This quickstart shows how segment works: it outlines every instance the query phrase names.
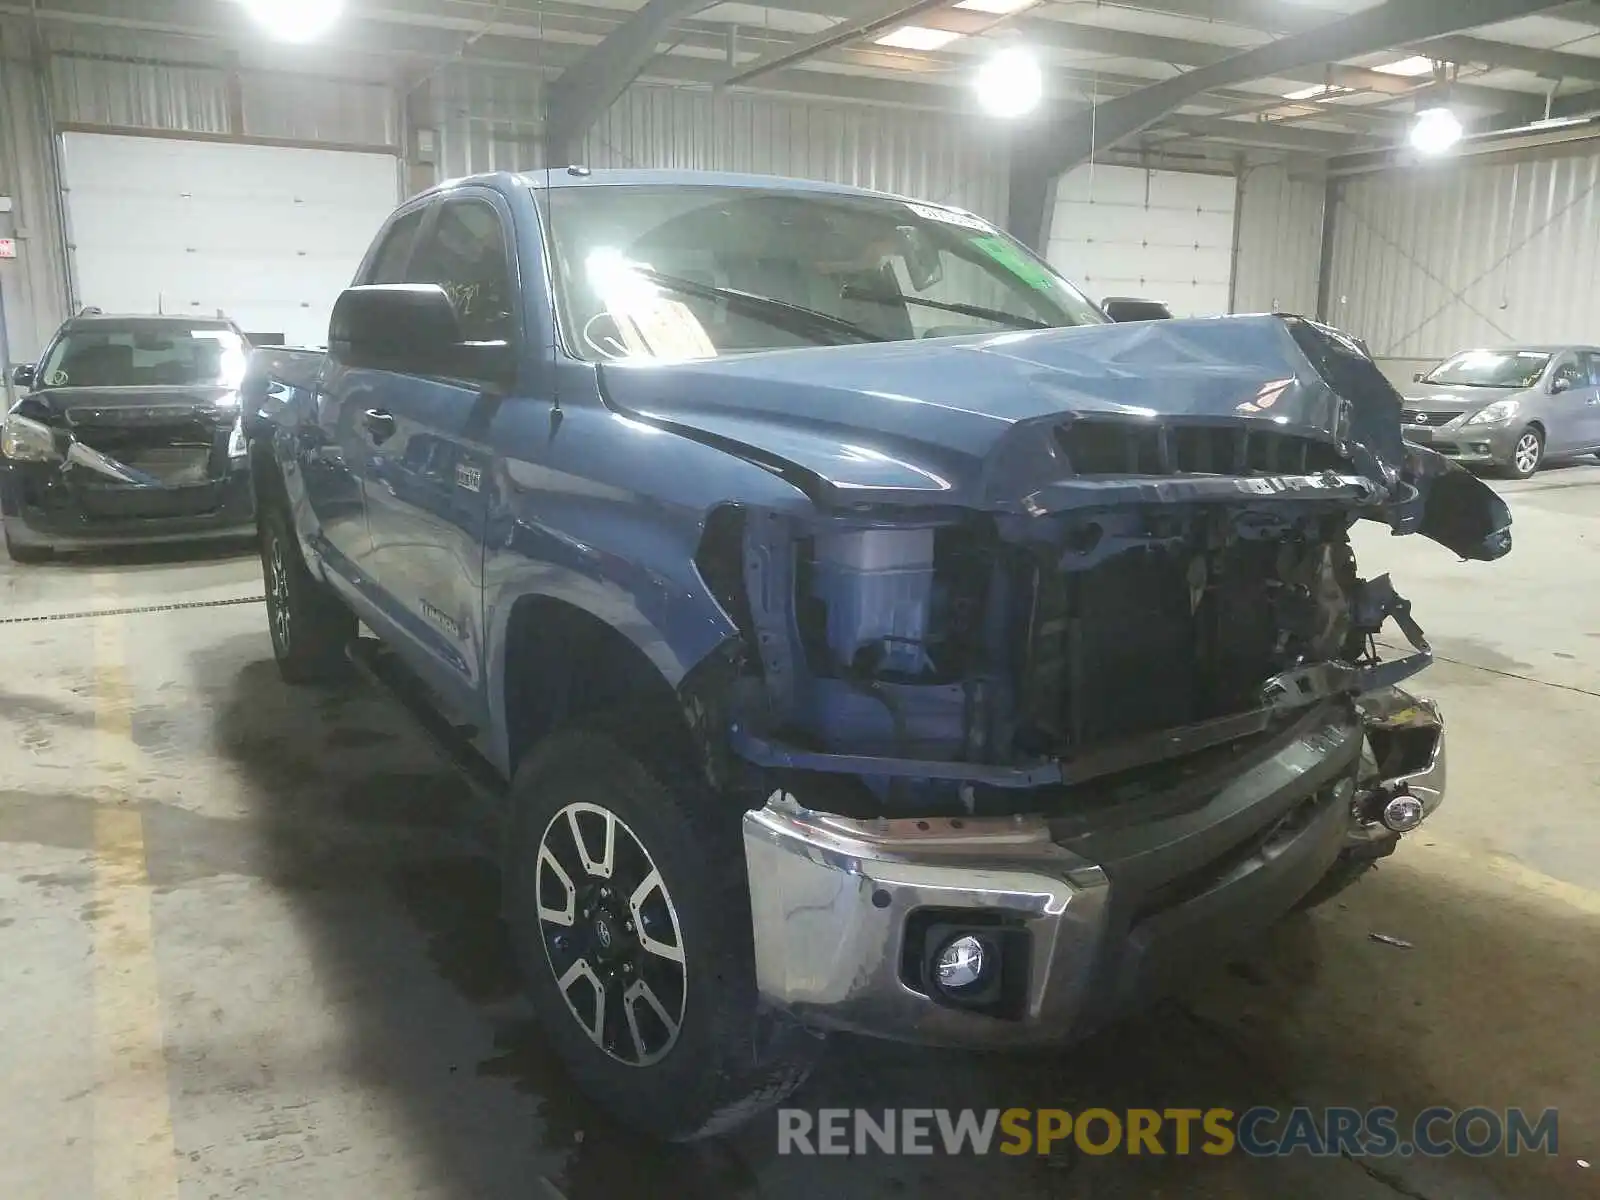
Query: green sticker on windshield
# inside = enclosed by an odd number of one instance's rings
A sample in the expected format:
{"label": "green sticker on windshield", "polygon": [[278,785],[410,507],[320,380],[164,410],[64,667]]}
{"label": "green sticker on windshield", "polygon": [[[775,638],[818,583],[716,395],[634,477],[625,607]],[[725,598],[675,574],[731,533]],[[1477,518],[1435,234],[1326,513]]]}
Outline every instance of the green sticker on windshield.
{"label": "green sticker on windshield", "polygon": [[1053,291],[1055,284],[1053,277],[1038,262],[1027,256],[1014,244],[1000,237],[983,237],[970,239],[970,245],[988,255],[1027,285],[1041,291]]}

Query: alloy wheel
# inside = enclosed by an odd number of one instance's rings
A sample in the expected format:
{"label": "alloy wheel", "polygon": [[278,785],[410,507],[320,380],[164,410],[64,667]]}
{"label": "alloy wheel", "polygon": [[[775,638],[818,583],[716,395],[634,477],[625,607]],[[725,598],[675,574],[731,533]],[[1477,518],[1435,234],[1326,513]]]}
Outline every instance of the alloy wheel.
{"label": "alloy wheel", "polygon": [[687,974],[683,940],[677,911],[658,868],[638,836],[619,816],[602,806],[580,802],[567,805],[554,814],[540,837],[534,887],[541,938],[552,974],[569,1011],[591,1041],[619,1063],[643,1068],[663,1059],[677,1041],[687,1001]]}
{"label": "alloy wheel", "polygon": [[272,632],[280,655],[287,655],[291,647],[291,621],[288,570],[281,539],[274,535],[270,540],[268,563],[267,584]]}
{"label": "alloy wheel", "polygon": [[1539,464],[1542,448],[1538,434],[1531,429],[1521,435],[1514,449],[1514,465],[1520,474],[1531,474]]}

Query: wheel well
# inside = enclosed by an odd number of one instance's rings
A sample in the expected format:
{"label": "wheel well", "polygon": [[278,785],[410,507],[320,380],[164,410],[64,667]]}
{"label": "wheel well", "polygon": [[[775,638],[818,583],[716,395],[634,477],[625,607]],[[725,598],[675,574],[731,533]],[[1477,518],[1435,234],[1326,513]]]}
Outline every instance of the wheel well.
{"label": "wheel well", "polygon": [[510,616],[505,649],[505,706],[509,769],[514,772],[523,755],[543,737],[588,715],[623,706],[653,720],[668,718],[672,737],[682,736],[682,744],[672,749],[688,749],[692,740],[675,690],[647,656],[616,629],[574,605],[549,597],[525,597],[517,602]]}
{"label": "wheel well", "polygon": [[1528,427],[1532,429],[1537,430],[1540,435],[1541,439],[1547,438],[1547,432],[1541,422],[1537,420],[1530,420]]}

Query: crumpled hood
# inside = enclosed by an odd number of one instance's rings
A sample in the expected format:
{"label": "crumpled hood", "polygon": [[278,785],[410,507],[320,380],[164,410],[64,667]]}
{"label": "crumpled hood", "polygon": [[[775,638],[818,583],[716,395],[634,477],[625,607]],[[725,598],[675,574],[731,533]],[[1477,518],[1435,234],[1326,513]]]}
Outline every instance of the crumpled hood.
{"label": "crumpled hood", "polygon": [[[1366,479],[1370,497],[1412,505],[1398,520],[1416,527],[1425,498],[1402,483],[1426,452],[1403,443],[1400,428],[1401,399],[1358,346],[1332,331],[1298,319],[1265,316],[1093,326],[970,337],[771,352],[684,363],[606,363],[600,381],[613,407],[781,469],[790,468],[814,481],[813,493],[827,503],[915,503],[1029,512],[1058,507],[1079,474],[1057,433],[1074,420],[1111,420],[1136,425],[1200,425],[1304,438],[1342,449],[1350,464],[1343,473]],[[1418,477],[1431,481],[1455,466],[1441,460]],[[1077,480],[1078,492],[1104,486],[1098,478]],[[1156,499],[1177,498],[1182,489],[1168,488]]]}

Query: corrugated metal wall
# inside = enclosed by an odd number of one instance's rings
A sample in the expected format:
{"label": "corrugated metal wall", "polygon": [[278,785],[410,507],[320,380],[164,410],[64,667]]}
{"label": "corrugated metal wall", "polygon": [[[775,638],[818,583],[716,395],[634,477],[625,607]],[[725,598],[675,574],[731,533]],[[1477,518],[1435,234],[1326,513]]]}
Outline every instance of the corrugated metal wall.
{"label": "corrugated metal wall", "polygon": [[1600,154],[1596,154],[1410,170],[1346,180],[1337,206],[1330,287],[1331,321],[1366,339],[1377,358],[1433,360],[1467,346],[1511,342],[1600,342]]}
{"label": "corrugated metal wall", "polygon": [[346,145],[396,147],[400,144],[398,101],[393,86],[358,80],[324,79],[306,75],[245,71],[241,73],[243,128],[251,136]]}
{"label": "corrugated metal wall", "polygon": [[832,106],[743,93],[714,94],[704,90],[643,85],[632,88],[591,131],[584,145],[588,164],[597,167],[661,167],[749,172],[819,179],[882,190],[962,207],[994,220],[1004,220],[1008,193],[1008,155],[991,130],[952,116],[845,105]]}
{"label": "corrugated metal wall", "polygon": [[1251,167],[1241,181],[1234,264],[1232,312],[1282,312],[1315,316],[1326,188],[1322,182],[1295,178],[1284,165],[1276,164]]}
{"label": "corrugated metal wall", "polygon": [[132,31],[76,30],[52,30],[49,44],[52,54],[49,71],[56,119],[64,121],[166,130],[220,134],[229,132],[224,71],[217,65],[207,65],[202,57],[210,49],[203,44]]}
{"label": "corrugated metal wall", "polygon": [[274,71],[257,64],[239,69],[242,128],[230,129],[227,72],[217,43],[148,33],[51,27],[47,31],[48,69],[42,71],[33,57],[32,30],[23,20],[0,18],[0,194],[13,197],[14,212],[0,215],[0,235],[19,238],[18,259],[0,262],[0,300],[5,304],[5,352],[13,363],[33,357],[66,314],[69,291],[59,218],[58,189],[49,123],[57,122],[207,134],[233,134],[347,145],[398,147],[400,139],[399,97],[387,83],[357,78],[331,79]]}
{"label": "corrugated metal wall", "polygon": [[521,171],[540,165],[540,135],[543,125],[543,78],[532,72],[453,67],[442,71],[430,84],[434,117],[439,133],[439,179],[444,179],[494,171]]}
{"label": "corrugated metal wall", "polygon": [[104,30],[89,29],[52,34],[50,77],[57,121],[210,134],[226,134],[369,146],[398,146],[398,101],[393,88],[384,83],[357,79],[330,79],[245,66],[239,70],[243,128],[229,128],[227,73],[213,43],[134,32],[110,38]]}
{"label": "corrugated metal wall", "polygon": [[[0,306],[4,311],[1,349],[12,363],[32,361],[65,314],[66,270],[60,228],[58,199],[40,77],[29,59],[29,33],[24,23],[0,18],[0,194],[12,198],[13,211],[0,214],[0,235],[17,239],[17,259],[0,261]],[[9,382],[0,382],[0,398],[6,394]]]}
{"label": "corrugated metal wall", "polygon": [[[1005,218],[1008,155],[977,123],[962,126],[955,118],[896,110],[821,104],[741,93],[714,94],[704,89],[641,84],[630,89],[592,129],[583,144],[583,160],[592,167],[652,167],[750,172],[821,179],[905,194],[960,206],[997,220]],[[432,84],[440,137],[442,178],[490,170],[524,170],[540,164],[540,82],[532,73],[444,71]]]}

